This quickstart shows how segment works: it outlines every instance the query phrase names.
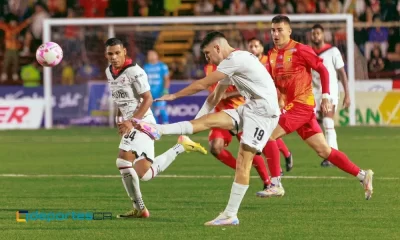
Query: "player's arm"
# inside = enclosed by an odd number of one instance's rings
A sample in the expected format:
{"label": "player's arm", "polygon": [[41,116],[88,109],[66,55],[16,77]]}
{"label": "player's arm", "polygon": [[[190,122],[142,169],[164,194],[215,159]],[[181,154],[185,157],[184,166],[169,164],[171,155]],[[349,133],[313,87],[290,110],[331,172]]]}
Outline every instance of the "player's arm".
{"label": "player's arm", "polygon": [[218,103],[220,102],[224,95],[226,90],[229,86],[230,85],[220,84],[222,83],[218,84],[214,91],[208,96],[205,102],[202,107],[197,114],[195,118],[196,119],[197,119],[211,112]]}
{"label": "player's arm", "polygon": [[303,45],[298,45],[297,50],[299,55],[305,63],[306,67],[309,67],[313,69],[319,73],[321,81],[322,93],[321,109],[323,113],[327,113],[331,111],[332,107],[331,105],[331,101],[329,85],[329,74],[326,68],[323,64],[323,60],[317,56],[310,46]]}
{"label": "player's arm", "polygon": [[135,72],[128,75],[132,84],[132,87],[135,89],[142,99],[140,105],[136,110],[133,116],[135,118],[142,119],[151,106],[153,101],[153,98],[150,91],[150,88],[147,75],[143,69],[139,68],[139,70],[135,71]]}
{"label": "player's arm", "polygon": [[238,90],[233,90],[235,91],[226,92],[223,94],[222,99],[227,99],[234,98],[242,96],[241,95]]}
{"label": "player's arm", "polygon": [[170,83],[170,79],[168,66],[164,64],[163,67],[163,73],[164,77],[163,75],[164,81],[164,94],[168,94],[169,93]]}
{"label": "player's arm", "polygon": [[337,71],[339,78],[339,79],[342,83],[344,89],[345,95],[343,101],[343,106],[344,108],[348,108],[350,105],[349,89],[348,84],[348,80],[347,75],[344,68],[344,62],[342,56],[340,52],[337,48],[334,48],[335,53],[333,59],[334,66]]}

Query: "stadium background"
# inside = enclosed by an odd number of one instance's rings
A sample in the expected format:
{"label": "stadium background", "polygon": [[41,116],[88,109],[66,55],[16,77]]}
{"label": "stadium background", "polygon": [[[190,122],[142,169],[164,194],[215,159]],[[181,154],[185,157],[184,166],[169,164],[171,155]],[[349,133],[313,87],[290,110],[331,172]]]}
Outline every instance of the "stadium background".
{"label": "stadium background", "polygon": [[[55,126],[63,129],[26,131],[0,131],[0,180],[2,187],[0,191],[0,224],[5,239],[92,239],[114,239],[138,236],[155,239],[254,239],[271,235],[285,239],[399,239],[399,195],[395,193],[399,185],[397,153],[400,129],[391,127],[400,125],[400,63],[399,22],[400,2],[396,0],[255,0],[251,1],[207,0],[48,0],[40,1],[40,7],[35,0],[0,0],[0,27],[14,19],[20,24],[33,15],[35,21],[18,34],[11,58],[6,49],[7,33],[0,29],[0,129],[43,128],[43,109],[34,112],[33,118],[40,120],[35,126],[25,118],[10,119],[10,115],[20,103],[35,110],[35,100],[43,97],[42,68],[35,62],[34,53],[41,41],[42,33],[41,25],[44,18],[121,17],[270,14],[350,13],[354,15],[355,33],[357,124],[366,126],[352,128],[338,127],[339,145],[356,163],[373,168],[377,175],[376,194],[371,202],[362,201],[362,191],[352,179],[334,169],[319,169],[319,160],[294,134],[284,139],[295,154],[295,167],[293,172],[287,173],[284,183],[288,193],[284,198],[264,200],[254,199],[254,194],[262,184],[254,178],[241,210],[243,225],[237,229],[202,229],[202,223],[218,213],[224,205],[232,179],[232,171],[209,156],[201,158],[195,155],[188,155],[178,160],[160,178],[142,185],[144,196],[152,215],[151,221],[121,221],[94,223],[68,221],[62,222],[37,222],[24,225],[15,221],[15,212],[22,209],[45,211],[110,211],[116,214],[129,206],[114,163],[119,140],[115,129],[100,127],[108,124],[108,94],[104,69],[107,65],[103,53],[103,44],[107,37],[107,27],[81,27],[69,26],[52,28],[52,39],[64,48],[65,58],[61,65],[53,68],[53,118]],[[116,27],[116,35],[126,42],[130,56],[142,66],[148,49],[157,49],[162,60],[168,64],[173,82],[170,92],[174,92],[203,76],[204,59],[199,50],[199,43],[206,32],[215,29],[207,25],[179,26],[178,30],[170,30],[176,26],[150,26],[146,29],[132,31],[132,25]],[[266,51],[271,47],[268,25],[249,27],[244,23],[235,25],[220,25],[234,47],[245,48],[247,39],[256,36],[264,41]],[[172,122],[194,118],[207,93],[201,94],[172,103],[168,108]],[[338,47],[346,55],[345,35],[342,24],[331,24],[327,20],[327,40]],[[313,22],[294,23],[294,39],[308,44],[310,39],[309,29]],[[174,144],[176,138],[168,137],[156,144],[158,154]],[[340,126],[348,126],[348,112],[340,109],[335,123]],[[16,53],[19,61],[16,78],[12,66],[4,67]],[[195,140],[207,146],[207,137],[206,133],[194,136]],[[30,42],[26,41],[28,34],[36,35]],[[230,149],[235,153],[238,143],[233,143]],[[74,126],[100,126],[94,128]]]}

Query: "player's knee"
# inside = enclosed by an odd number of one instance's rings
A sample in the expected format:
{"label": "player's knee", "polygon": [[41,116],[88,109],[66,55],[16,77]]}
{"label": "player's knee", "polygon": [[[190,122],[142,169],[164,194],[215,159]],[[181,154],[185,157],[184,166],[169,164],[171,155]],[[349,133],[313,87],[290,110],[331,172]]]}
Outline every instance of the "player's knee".
{"label": "player's knee", "polygon": [[328,117],[324,117],[322,120],[322,123],[325,130],[327,130],[334,129],[335,125],[334,127],[334,120],[332,118]]}
{"label": "player's knee", "polygon": [[220,154],[224,147],[224,145],[222,143],[214,141],[211,141],[210,144],[210,151],[212,155],[217,156]]}
{"label": "player's knee", "polygon": [[148,181],[152,179],[153,177],[153,175],[151,171],[153,170],[149,169],[146,173],[141,175],[141,177],[139,174],[139,179],[142,181]]}
{"label": "player's knee", "polygon": [[330,148],[327,144],[323,144],[325,145],[322,145],[316,148],[315,150],[319,157],[324,158],[322,159],[327,159],[329,156],[331,152],[331,146]]}

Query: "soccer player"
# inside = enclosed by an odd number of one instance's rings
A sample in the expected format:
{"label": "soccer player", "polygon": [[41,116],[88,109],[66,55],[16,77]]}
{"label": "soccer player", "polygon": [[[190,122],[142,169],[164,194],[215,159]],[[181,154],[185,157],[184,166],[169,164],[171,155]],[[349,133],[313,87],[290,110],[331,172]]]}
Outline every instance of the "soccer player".
{"label": "soccer player", "polygon": [[[264,48],[263,43],[260,39],[256,38],[251,38],[248,42],[248,51],[255,55],[265,67],[267,64],[268,59],[267,55],[264,55]],[[286,171],[290,171],[293,167],[293,159],[292,154],[287,147],[283,140],[281,138],[276,140],[279,149],[285,159]],[[282,172],[281,170],[281,175],[283,175]]]}
{"label": "soccer player", "polygon": [[[237,214],[242,200],[249,186],[250,171],[254,155],[262,151],[270,135],[277,125],[280,113],[276,88],[267,70],[254,55],[246,51],[236,50],[230,46],[223,34],[219,32],[210,32],[202,41],[201,48],[207,59],[211,64],[218,65],[217,70],[211,73],[204,78],[193,82],[189,86],[174,94],[165,95],[159,99],[169,101],[205,90],[214,84],[219,82],[214,92],[214,98],[206,101],[200,111],[203,116],[195,120],[163,125],[153,125],[140,120],[135,120],[131,123],[125,123],[123,127],[126,130],[134,127],[150,135],[155,139],[159,139],[164,134],[192,134],[214,128],[220,128],[234,131],[235,133],[242,132],[236,166],[235,178],[228,203],[226,209],[216,218],[204,224],[208,226],[223,225],[236,225],[240,223]],[[208,114],[222,98],[225,91],[230,85],[235,85],[240,94],[246,99],[244,104],[235,109],[230,109]]]}
{"label": "soccer player", "polygon": [[[318,56],[323,59],[323,63],[329,74],[329,87],[332,104],[332,110],[325,114],[320,111],[320,104],[322,100],[322,93],[320,76],[317,71],[312,71],[313,85],[313,92],[315,96],[316,108],[319,118],[322,113],[322,124],[324,131],[326,140],[329,146],[337,150],[338,150],[337,136],[336,133],[333,119],[339,102],[339,87],[338,74],[343,86],[345,94],[343,102],[343,107],[348,108],[350,104],[347,76],[344,67],[344,62],[341,54],[338,48],[326,43],[324,39],[324,29],[321,24],[317,24],[312,27],[311,37],[313,49]],[[328,167],[333,165],[326,159],[321,162],[321,167]]]}
{"label": "soccer player", "polygon": [[269,166],[271,174],[272,187],[258,193],[262,197],[283,196],[285,192],[280,180],[279,163],[279,150],[276,143],[276,139],[280,138],[287,134],[296,131],[300,136],[321,158],[326,159],[342,170],[358,178],[365,190],[365,197],[367,200],[371,198],[373,190],[372,182],[373,174],[372,170],[363,170],[353,163],[349,159],[344,153],[330,147],[327,143],[315,116],[314,109],[315,102],[312,90],[312,84],[311,69],[316,70],[319,74],[321,79],[322,97],[320,108],[325,114],[331,110],[329,83],[329,74],[323,63],[322,59],[315,54],[311,47],[301,44],[291,39],[291,32],[290,21],[288,17],[279,14],[272,19],[271,33],[275,47],[268,52],[268,56],[269,62],[267,67],[284,101],[285,105],[283,113],[280,117],[278,125],[271,135],[270,140],[264,150],[264,154],[268,157],[271,162]]}
{"label": "soccer player", "polygon": [[[157,52],[154,50],[149,50],[147,54],[147,61],[149,62],[144,65],[144,70],[147,74],[150,86],[150,90],[153,98],[158,98],[165,94],[168,94],[170,85],[169,71],[167,65],[159,60]],[[169,122],[166,102],[165,101],[153,102],[152,109],[156,116],[157,121],[161,119],[161,123],[165,124]]]}
{"label": "soccer player", "polygon": [[[127,193],[132,201],[133,209],[124,214],[117,215],[118,218],[145,218],[149,217],[149,212],[145,206],[140,189],[139,180],[147,181],[153,178],[163,171],[174,161],[177,156],[185,151],[196,151],[206,154],[206,150],[198,144],[193,142],[187,136],[180,136],[176,145],[161,155],[154,158],[154,141],[147,135],[134,129],[128,132],[124,131],[119,127],[119,131],[122,136],[119,147],[119,152],[116,163],[122,177],[122,182]],[[117,105],[118,109],[122,116],[117,118],[117,122],[121,124],[133,118],[143,119],[152,123],[156,123],[150,107],[153,101],[147,76],[143,69],[132,61],[126,54],[126,49],[121,40],[114,38],[109,38],[105,44],[106,48],[105,55],[111,65],[106,70],[106,74],[110,90],[114,101]]]}
{"label": "soccer player", "polygon": [[[209,135],[209,139],[210,151],[213,155],[215,157],[223,163],[233,169],[236,169],[236,159],[226,147],[230,144],[232,140],[232,136],[235,135],[239,141],[242,134],[243,133],[235,134],[228,130],[220,128],[211,128]],[[235,86],[231,85],[226,90],[220,102],[215,106],[214,111],[217,112],[228,109],[235,109],[244,103],[244,99],[237,90]],[[259,155],[255,155],[253,159],[253,166],[257,171],[260,177],[263,182],[263,189],[264,189],[270,186],[270,180],[266,166],[263,157]],[[207,64],[204,68],[206,76],[208,75],[217,69],[217,66],[213,64]],[[209,88],[210,94],[208,98],[213,100],[214,96],[214,91],[218,84],[219,83],[215,83]],[[200,111],[196,119],[203,115]]]}

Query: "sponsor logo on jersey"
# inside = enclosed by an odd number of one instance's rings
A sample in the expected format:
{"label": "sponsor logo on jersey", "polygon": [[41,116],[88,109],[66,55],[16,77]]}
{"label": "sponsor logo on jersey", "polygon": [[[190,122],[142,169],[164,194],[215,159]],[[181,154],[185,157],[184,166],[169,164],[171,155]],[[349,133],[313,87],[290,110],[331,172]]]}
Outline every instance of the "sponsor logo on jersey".
{"label": "sponsor logo on jersey", "polygon": [[120,90],[112,92],[112,97],[115,99],[124,99],[129,97],[127,92]]}

